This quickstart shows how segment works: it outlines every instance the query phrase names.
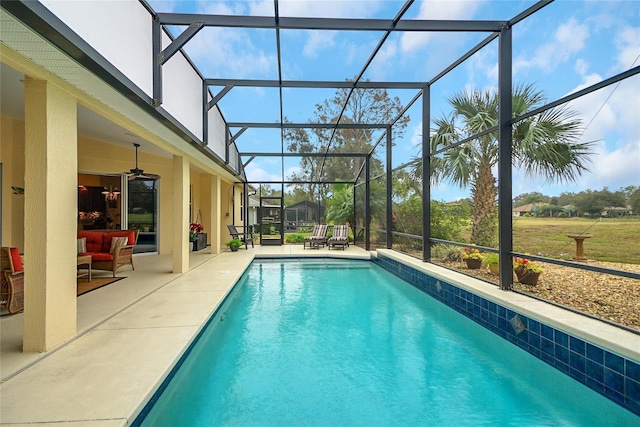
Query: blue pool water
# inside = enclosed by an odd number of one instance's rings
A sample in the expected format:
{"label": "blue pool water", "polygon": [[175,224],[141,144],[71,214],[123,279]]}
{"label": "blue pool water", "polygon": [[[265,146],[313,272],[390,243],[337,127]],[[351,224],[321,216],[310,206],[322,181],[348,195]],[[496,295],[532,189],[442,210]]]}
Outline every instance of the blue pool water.
{"label": "blue pool water", "polygon": [[142,422],[143,426],[388,426],[638,426],[638,417],[440,303],[370,262],[327,260],[255,261],[202,335],[182,365]]}

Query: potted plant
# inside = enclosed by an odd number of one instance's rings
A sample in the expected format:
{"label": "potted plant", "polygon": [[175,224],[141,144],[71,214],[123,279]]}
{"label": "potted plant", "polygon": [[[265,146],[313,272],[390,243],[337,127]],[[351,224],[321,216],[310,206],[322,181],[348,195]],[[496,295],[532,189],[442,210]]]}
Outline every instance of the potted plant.
{"label": "potted plant", "polygon": [[499,254],[497,253],[490,253],[486,255],[485,256],[483,260],[483,264],[487,266],[487,267],[490,272],[491,273],[495,275],[499,275]]}
{"label": "potted plant", "polygon": [[204,228],[202,224],[195,222],[197,223],[191,223],[189,227],[190,231],[189,239],[193,244],[193,250],[196,251],[206,248],[207,240],[206,233],[203,233]]}
{"label": "potted plant", "polygon": [[483,257],[478,249],[471,249],[464,247],[461,252],[461,256],[462,260],[464,260],[467,265],[469,269],[478,269],[482,266]]}
{"label": "potted plant", "polygon": [[517,277],[519,283],[531,285],[537,285],[539,277],[544,271],[538,263],[534,261],[525,258],[513,257],[513,267]]}
{"label": "potted plant", "polygon": [[243,242],[241,240],[237,239],[232,239],[226,243],[226,246],[230,248],[230,250],[234,252],[237,251],[240,246],[242,246]]}

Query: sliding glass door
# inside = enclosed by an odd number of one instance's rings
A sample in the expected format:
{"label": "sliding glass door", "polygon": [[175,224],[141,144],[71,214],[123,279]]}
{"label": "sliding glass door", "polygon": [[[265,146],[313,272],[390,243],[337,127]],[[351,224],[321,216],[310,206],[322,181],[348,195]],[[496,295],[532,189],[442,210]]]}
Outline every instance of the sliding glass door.
{"label": "sliding glass door", "polygon": [[137,244],[134,249],[134,253],[141,253],[158,252],[158,242],[157,238],[158,224],[158,180],[143,178],[136,178],[128,181],[127,192],[127,229],[139,229],[139,235]]}

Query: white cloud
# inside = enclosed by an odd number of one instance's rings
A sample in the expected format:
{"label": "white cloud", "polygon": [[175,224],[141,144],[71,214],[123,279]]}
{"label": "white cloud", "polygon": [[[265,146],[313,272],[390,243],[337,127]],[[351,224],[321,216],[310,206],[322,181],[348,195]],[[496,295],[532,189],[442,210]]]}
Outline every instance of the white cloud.
{"label": "white cloud", "polygon": [[[391,63],[398,50],[398,45],[397,41],[388,39],[377,54],[368,69],[369,77],[373,80],[378,80],[382,81],[386,79],[391,67],[389,67],[389,63]],[[369,51],[373,51],[374,47],[363,47]]]}
{"label": "white cloud", "polygon": [[614,65],[615,70],[612,72],[617,72],[631,68],[634,66],[638,65],[638,62],[640,54],[640,27],[624,27],[618,34],[615,40],[616,47],[620,50],[617,56],[617,64]]}
{"label": "white cloud", "polygon": [[589,65],[584,59],[580,58],[578,59],[577,59],[575,64],[574,67],[575,71],[580,75],[584,76],[588,71],[589,67]]}
{"label": "white cloud", "polygon": [[311,31],[303,49],[303,55],[308,58],[316,58],[319,51],[331,49],[335,44],[334,40],[336,33],[327,31]]}
{"label": "white cloud", "polygon": [[597,149],[599,153],[594,157],[594,161],[591,168],[591,173],[585,176],[582,182],[585,188],[600,189],[606,186],[613,190],[630,185],[637,185],[640,181],[640,170],[638,170],[638,164],[640,161],[640,141],[636,140],[625,145],[611,152],[606,151],[606,147],[600,146]]}
{"label": "white cloud", "polygon": [[201,31],[185,46],[185,50],[198,66],[202,73],[209,77],[221,76],[239,78],[259,77],[264,78],[274,78],[277,62],[274,53],[265,51],[253,45],[247,30],[239,29],[229,29],[207,28]]}
{"label": "white cloud", "polygon": [[280,16],[299,17],[347,18],[364,18],[372,16],[383,7],[384,1],[372,0],[361,1],[319,0],[279,0],[279,10]]}
{"label": "white cloud", "polygon": [[274,4],[273,0],[261,0],[259,1],[253,1],[249,3],[250,11],[251,16],[274,16],[275,9],[274,8]]}
{"label": "white cloud", "polygon": [[583,49],[590,34],[589,29],[586,24],[581,24],[574,18],[572,18],[564,24],[560,25],[556,31],[552,40],[539,46],[531,56],[527,51],[514,60],[513,67],[514,76],[523,70],[531,68],[539,68],[545,72],[549,73],[555,69],[561,64],[567,61],[575,54]]}
{"label": "white cloud", "polygon": [[[415,19],[434,20],[462,20],[471,18],[485,1],[459,1],[425,0],[420,5],[420,9]],[[401,50],[404,52],[414,51],[427,44],[432,37],[431,33],[405,32],[401,38]]]}
{"label": "white cloud", "polygon": [[280,167],[275,165],[273,160],[266,159],[268,160],[255,160],[248,165],[245,169],[248,181],[268,182],[271,181],[280,181],[284,178],[279,173],[275,173],[276,171],[280,171]]}

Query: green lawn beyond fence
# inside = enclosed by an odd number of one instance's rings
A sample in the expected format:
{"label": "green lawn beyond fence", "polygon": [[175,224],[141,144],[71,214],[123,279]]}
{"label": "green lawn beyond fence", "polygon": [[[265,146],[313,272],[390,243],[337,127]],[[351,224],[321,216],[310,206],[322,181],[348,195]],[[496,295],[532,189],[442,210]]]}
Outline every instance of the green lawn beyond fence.
{"label": "green lawn beyond fence", "polygon": [[533,254],[540,254],[553,258],[570,259],[575,256],[576,246],[574,239],[567,237],[567,234],[590,234],[594,237],[584,240],[584,253],[587,258],[600,261],[640,264],[640,217],[616,218],[540,218],[526,217],[514,218],[513,225],[513,245],[515,251]]}

